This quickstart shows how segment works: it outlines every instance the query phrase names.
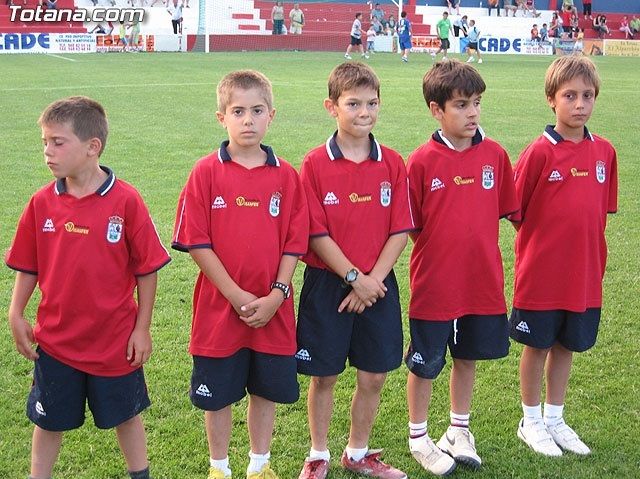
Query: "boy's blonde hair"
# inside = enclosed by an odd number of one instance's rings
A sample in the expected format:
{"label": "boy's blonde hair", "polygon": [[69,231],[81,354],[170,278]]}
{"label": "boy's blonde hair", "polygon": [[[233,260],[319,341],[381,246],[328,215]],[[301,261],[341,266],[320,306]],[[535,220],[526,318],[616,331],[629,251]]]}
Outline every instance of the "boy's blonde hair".
{"label": "boy's blonde hair", "polygon": [[101,104],[94,100],[85,96],[74,96],[56,101],[48,105],[39,118],[37,125],[42,126],[67,123],[70,124],[73,132],[80,140],[85,141],[95,138],[99,139],[102,145],[98,155],[100,156],[104,150],[108,133],[108,123],[105,111]]}
{"label": "boy's blonde hair", "polygon": [[273,110],[273,96],[271,83],[267,77],[260,72],[253,70],[239,70],[227,74],[217,85],[217,110],[223,114],[231,101],[234,90],[240,89],[245,90],[255,89],[259,90],[269,110]]}
{"label": "boy's blonde hair", "polygon": [[547,98],[554,98],[557,92],[563,84],[577,77],[581,77],[587,84],[591,84],[595,90],[595,97],[597,98],[601,82],[594,63],[588,58],[582,55],[569,55],[560,57],[553,61],[546,71],[545,80],[545,94]]}
{"label": "boy's blonde hair", "polygon": [[359,62],[344,62],[333,69],[329,76],[328,83],[328,96],[331,101],[337,102],[340,96],[346,91],[358,88],[369,88],[376,91],[378,98],[380,98],[380,82],[374,71],[366,64]]}
{"label": "boy's blonde hair", "polygon": [[431,69],[427,71],[423,78],[423,95],[428,107],[432,101],[437,103],[444,112],[446,102],[452,98],[456,92],[467,97],[485,92],[486,84],[476,69],[468,64],[455,59],[445,61],[441,61],[435,64]]}

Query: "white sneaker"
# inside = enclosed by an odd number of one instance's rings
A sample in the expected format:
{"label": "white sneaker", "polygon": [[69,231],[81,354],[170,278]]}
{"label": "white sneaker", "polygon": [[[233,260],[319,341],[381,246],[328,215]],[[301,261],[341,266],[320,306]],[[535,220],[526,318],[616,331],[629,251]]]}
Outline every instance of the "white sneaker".
{"label": "white sneaker", "polygon": [[521,419],[518,427],[517,436],[535,451],[546,456],[561,456],[562,452],[555,442],[544,423],[544,421],[540,418],[527,425],[524,425],[524,419]]}
{"label": "white sneaker", "polygon": [[435,52],[431,52],[431,56],[433,60],[434,59],[436,58],[436,54]]}
{"label": "white sneaker", "polygon": [[479,64],[482,64],[483,62],[482,58],[481,60],[480,58],[478,61]]}
{"label": "white sneaker", "polygon": [[344,57],[346,59],[351,60],[352,58],[349,54],[345,54]]}
{"label": "white sneaker", "polygon": [[587,455],[591,453],[589,448],[579,437],[571,427],[569,427],[563,420],[557,424],[550,426],[546,426],[549,432],[554,441],[562,450],[572,452],[581,455]]}
{"label": "white sneaker", "polygon": [[405,56],[403,56],[401,57],[403,62],[408,62],[408,58]]}
{"label": "white sneaker", "polygon": [[456,462],[451,457],[440,450],[430,438],[426,437],[420,441],[419,446],[415,449],[411,449],[411,454],[423,468],[432,473],[439,476],[446,476],[453,472],[456,467]]}
{"label": "white sneaker", "polygon": [[467,63],[471,63],[475,61],[474,57],[469,57],[467,61]]}
{"label": "white sneaker", "polygon": [[466,428],[451,427],[450,426],[437,444],[440,449],[450,455],[457,462],[473,468],[479,468],[481,464],[481,459],[476,451],[475,444],[475,440],[473,434]]}
{"label": "white sneaker", "polygon": [[366,54],[362,56],[366,59],[369,59],[369,55],[367,54]]}

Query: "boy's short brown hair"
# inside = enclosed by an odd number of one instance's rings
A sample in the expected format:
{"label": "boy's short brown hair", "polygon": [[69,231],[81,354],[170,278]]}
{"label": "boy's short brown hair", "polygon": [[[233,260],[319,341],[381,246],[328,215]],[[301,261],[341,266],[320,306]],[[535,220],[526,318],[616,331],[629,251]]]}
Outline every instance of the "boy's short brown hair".
{"label": "boy's short brown hair", "polygon": [[577,77],[583,78],[585,82],[592,85],[595,90],[595,97],[597,98],[601,82],[594,63],[588,58],[582,55],[569,55],[560,57],[553,61],[546,71],[545,80],[545,94],[547,98],[554,98],[557,92],[563,84]]}
{"label": "boy's short brown hair", "polygon": [[253,70],[239,70],[230,73],[224,76],[217,86],[217,107],[218,111],[224,113],[231,100],[234,90],[240,89],[244,90],[259,89],[269,110],[273,110],[273,99],[272,86],[270,81],[263,73]]}
{"label": "boy's short brown hair", "polygon": [[427,71],[423,78],[423,95],[428,107],[432,101],[436,103],[444,110],[446,102],[452,98],[456,92],[467,97],[477,94],[483,93],[486,89],[486,84],[476,69],[468,64],[455,59],[437,62],[431,69]]}
{"label": "boy's short brown hair", "polygon": [[97,138],[101,141],[102,145],[99,155],[104,151],[108,134],[108,123],[105,111],[101,104],[94,100],[85,96],[73,96],[64,99],[58,100],[50,104],[42,113],[38,121],[38,125],[42,126],[47,125],[69,123],[74,133],[80,140],[85,141],[89,140],[93,138]]}
{"label": "boy's short brown hair", "polygon": [[380,82],[374,71],[366,64],[359,62],[344,62],[333,69],[329,76],[328,83],[328,96],[331,101],[337,102],[340,96],[346,91],[358,88],[370,88],[376,91],[378,98],[380,98]]}

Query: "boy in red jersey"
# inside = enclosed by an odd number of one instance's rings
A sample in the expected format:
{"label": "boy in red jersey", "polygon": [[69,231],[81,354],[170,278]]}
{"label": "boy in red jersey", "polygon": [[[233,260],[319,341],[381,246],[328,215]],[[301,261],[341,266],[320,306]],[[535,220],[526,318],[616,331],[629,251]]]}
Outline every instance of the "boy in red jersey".
{"label": "boy in red jersey", "polygon": [[[9,321],[18,352],[35,363],[34,380],[27,404],[27,415],[35,425],[32,444],[31,479],[49,479],[61,446],[63,432],[82,426],[87,400],[97,427],[115,430],[132,479],[149,479],[149,472],[144,429],[140,414],[149,404],[142,366],[151,354],[150,326],[157,282],[157,271],[171,260],[162,245],[142,198],[132,186],[116,178],[111,170],[98,163],[105,146],[108,130],[106,115],[100,104],[86,97],[72,97],[49,104],[39,119],[46,163],[56,179],[33,195],[20,220],[12,246],[5,256],[6,264],[17,272],[9,313]],[[35,328],[24,318],[24,310],[37,284],[42,292]],[[138,303],[134,302],[133,291],[137,288]]]}
{"label": "boy in red jersey", "polygon": [[296,170],[275,155],[271,147],[260,144],[274,116],[272,89],[269,80],[260,72],[245,70],[227,74],[217,86],[218,120],[230,136],[216,151],[197,162],[180,196],[172,247],[189,253],[200,269],[194,293],[193,318],[190,346],[193,362],[190,396],[193,405],[204,410],[210,457],[209,479],[231,478],[228,455],[232,423],[231,405],[249,393],[248,426],[251,443],[247,479],[276,478],[269,462],[276,403],[294,403],[299,397],[296,369],[295,318],[290,282],[298,259],[307,250],[309,217],[305,195]]}
{"label": "boy in red jersey", "polygon": [[[600,319],[602,300],[602,284],[607,255],[605,232],[607,214],[617,210],[617,162],[615,150],[607,140],[591,134],[586,126],[599,91],[600,81],[594,65],[588,58],[572,55],[556,59],[546,71],[545,92],[549,104],[556,114],[556,126],[546,126],[545,133],[525,149],[515,167],[516,189],[520,205],[520,214],[511,218],[517,229],[516,245],[514,306],[510,320],[511,337],[524,345],[520,366],[521,396],[524,415],[518,427],[518,436],[536,452],[550,456],[560,456],[563,450],[583,455],[591,451],[563,420],[563,407],[568,385],[573,353],[587,350],[595,344]],[[543,370],[546,374],[546,397],[543,417],[540,401]]]}
{"label": "boy in red jersey", "polygon": [[[509,346],[502,262],[498,244],[499,220],[517,210],[512,169],[507,153],[498,143],[485,137],[479,125],[481,95],[486,87],[478,72],[470,65],[454,60],[436,63],[423,77],[423,95],[432,115],[441,125],[428,142],[410,154],[407,167],[412,211],[418,232],[410,235],[414,242],[410,265],[411,298],[409,311],[411,340],[405,360],[409,370],[407,387],[410,435],[409,444],[412,455],[427,470],[437,475],[449,474],[460,463],[476,468],[481,464],[469,426],[469,421],[476,360],[501,358],[507,355]],[[433,381],[444,367],[447,345],[454,361],[450,379],[451,424],[436,446],[427,433],[427,420]]]}
{"label": "boy in red jersey", "polygon": [[380,82],[369,66],[357,62],[342,63],[331,72],[328,82],[328,97],[324,102],[325,109],[337,120],[337,131],[322,145],[307,153],[301,168],[301,177],[307,194],[311,216],[310,253],[302,259],[307,265],[300,300],[297,336],[298,344],[298,372],[311,376],[308,398],[308,408],[311,449],[300,474],[299,479],[324,479],[329,469],[328,431],[333,405],[333,392],[338,376],[345,368],[346,359],[357,370],[356,387],[351,406],[351,427],[347,446],[341,458],[342,467],[357,473],[387,479],[405,479],[405,473],[382,462],[379,450],[368,450],[368,442],[387,372],[397,368],[402,362],[402,329],[398,287],[392,268],[406,245],[408,231],[413,229],[409,207],[406,172],[403,160],[398,153],[378,143],[371,133],[378,116]]}

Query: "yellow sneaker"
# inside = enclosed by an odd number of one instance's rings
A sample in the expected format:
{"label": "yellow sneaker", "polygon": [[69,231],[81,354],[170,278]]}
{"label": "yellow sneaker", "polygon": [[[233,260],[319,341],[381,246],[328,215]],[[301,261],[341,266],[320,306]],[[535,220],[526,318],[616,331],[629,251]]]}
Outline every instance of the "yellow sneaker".
{"label": "yellow sneaker", "polygon": [[208,479],[232,479],[232,475],[226,475],[223,471],[219,469],[214,467],[210,467],[208,477]]}
{"label": "yellow sneaker", "polygon": [[260,472],[255,472],[247,473],[246,479],[279,479],[275,472],[270,468],[270,464],[268,461],[262,468]]}

